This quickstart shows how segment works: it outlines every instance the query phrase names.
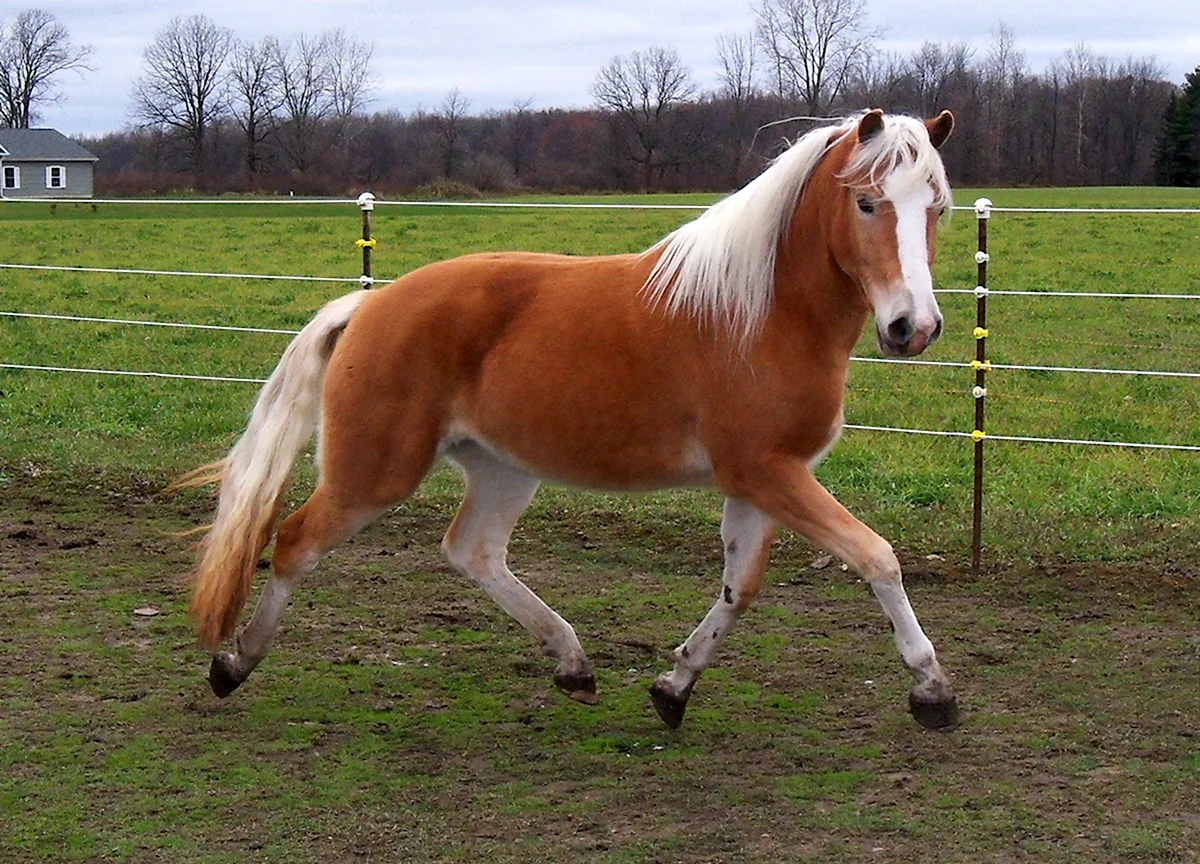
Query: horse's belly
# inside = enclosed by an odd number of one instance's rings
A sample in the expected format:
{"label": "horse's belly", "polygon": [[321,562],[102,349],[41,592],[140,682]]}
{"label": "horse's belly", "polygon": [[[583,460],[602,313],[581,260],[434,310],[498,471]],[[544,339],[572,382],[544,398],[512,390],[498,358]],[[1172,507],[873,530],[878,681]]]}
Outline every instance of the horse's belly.
{"label": "horse's belly", "polygon": [[[486,433],[462,421],[452,425],[442,444],[442,451],[453,460],[454,449],[477,444],[501,460],[534,476],[554,482],[584,488],[615,491],[641,491],[672,487],[709,485],[712,481],[712,466],[705,448],[698,439],[642,433],[632,429],[622,436],[612,434],[573,434],[559,426],[553,429],[517,428],[498,430],[493,427]],[[594,424],[588,424],[588,433],[596,432]]]}

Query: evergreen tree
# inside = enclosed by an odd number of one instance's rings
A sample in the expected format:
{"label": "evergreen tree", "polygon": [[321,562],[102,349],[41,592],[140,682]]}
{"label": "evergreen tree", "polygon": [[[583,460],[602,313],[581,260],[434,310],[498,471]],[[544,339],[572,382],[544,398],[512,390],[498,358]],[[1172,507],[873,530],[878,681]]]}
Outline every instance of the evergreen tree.
{"label": "evergreen tree", "polygon": [[1200,66],[1187,75],[1184,86],[1178,94],[1172,94],[1164,115],[1163,130],[1156,153],[1156,173],[1160,185],[1181,186],[1200,186]]}

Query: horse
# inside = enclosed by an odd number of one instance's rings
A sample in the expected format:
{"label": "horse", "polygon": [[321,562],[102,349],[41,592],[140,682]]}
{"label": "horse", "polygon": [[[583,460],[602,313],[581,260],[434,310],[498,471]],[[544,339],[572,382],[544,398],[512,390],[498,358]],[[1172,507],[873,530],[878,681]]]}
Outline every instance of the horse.
{"label": "horse", "polygon": [[[875,109],[803,134],[750,182],[640,254],[586,257],[510,252],[473,254],[424,266],[379,289],[357,291],[326,304],[292,342],[258,395],[245,431],[224,459],[185,475],[184,484],[220,483],[215,519],[201,545],[190,609],[200,642],[212,656],[208,682],[218,698],[230,695],[266,656],[296,582],[326,553],[412,493],[440,457],[460,468],[466,493],[440,544],[446,560],[483,589],[558,661],[552,680],[570,698],[593,705],[597,699],[594,673],[572,626],[515,576],[506,565],[509,536],[542,480],[588,489],[634,491],[691,486],[714,487],[722,493],[723,583],[710,610],[650,688],[651,702],[666,725],[678,728],[695,683],[761,587],[770,547],[780,524],[842,559],[867,582],[892,625],[899,656],[914,678],[908,708],[921,726],[945,730],[959,722],[955,696],[904,590],[900,564],[889,543],[851,515],[815,478],[812,470],[841,436],[847,362],[872,312],[879,346],[888,355],[914,357],[937,339],[943,327],[930,276],[939,219],[952,200],[939,149],[954,127],[949,111],[924,121]],[[276,527],[293,464],[317,430],[318,480],[310,497]],[[249,596],[260,556],[274,535],[271,571],[252,615],[230,650],[220,651]]]}

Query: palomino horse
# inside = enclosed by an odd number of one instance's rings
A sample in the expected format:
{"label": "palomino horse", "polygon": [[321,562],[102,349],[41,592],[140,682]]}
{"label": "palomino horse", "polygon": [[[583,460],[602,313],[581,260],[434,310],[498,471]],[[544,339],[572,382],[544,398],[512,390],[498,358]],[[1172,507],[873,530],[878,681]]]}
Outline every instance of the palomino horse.
{"label": "palomino horse", "polygon": [[901,658],[914,677],[910,711],[927,728],[950,728],[958,721],[954,695],[902,587],[900,566],[890,544],[854,518],[815,480],[811,469],[840,436],[847,361],[872,310],[881,349],[891,355],[916,356],[938,337],[942,325],[930,275],[938,218],[951,199],[938,149],[954,126],[948,111],[926,122],[875,111],[804,135],[753,181],[644,253],[590,258],[518,253],[478,254],[424,266],[380,290],[358,291],[327,304],[293,341],[259,396],[246,431],[223,461],[193,472],[191,482],[221,481],[217,515],[205,542],[191,605],[201,643],[212,652],[231,634],[249,592],[260,554],[272,537],[292,465],[319,425],[319,480],[311,497],[278,528],[271,575],[234,650],[213,655],[209,683],[220,698],[237,688],[266,655],[296,581],[326,553],[413,492],[440,455],[465,473],[466,495],[441,544],[446,557],[534,635],[557,662],[554,683],[575,700],[596,701],[594,675],[572,626],[512,574],[506,565],[507,539],[542,478],[581,487],[618,491],[711,484],[723,492],[724,581],[710,612],[674,654],[675,665],[651,686],[652,702],[667,725],[678,727],[694,684],[759,589],[778,523],[843,559],[867,580],[892,625]]}

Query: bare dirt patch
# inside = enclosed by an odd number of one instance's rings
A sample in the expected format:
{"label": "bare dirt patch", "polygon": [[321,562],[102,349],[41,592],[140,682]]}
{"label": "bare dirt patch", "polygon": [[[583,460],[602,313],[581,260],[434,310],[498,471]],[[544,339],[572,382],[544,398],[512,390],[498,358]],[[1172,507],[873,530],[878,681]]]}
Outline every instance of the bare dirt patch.
{"label": "bare dirt patch", "polygon": [[[89,501],[48,494],[0,509],[0,655],[0,792],[14,828],[0,843],[0,859],[195,860],[224,856],[300,860],[690,861],[865,860],[1197,860],[1200,765],[1195,757],[1200,671],[1194,561],[996,565],[977,580],[952,561],[906,560],[910,595],[960,693],[964,725],[951,735],[927,734],[906,717],[905,681],[884,622],[865,587],[835,566],[813,569],[814,551],[790,538],[778,548],[765,591],[699,686],[681,731],[666,730],[653,714],[645,689],[716,595],[720,547],[703,525],[674,525],[670,543],[652,524],[537,516],[523,524],[513,548],[515,569],[574,624],[597,669],[602,702],[593,710],[560,697],[534,641],[440,559],[436,546],[450,514],[431,504],[398,509],[339,550],[298,591],[272,656],[231,699],[218,702],[205,685],[206,659],[193,643],[185,613],[191,548],[169,532],[205,518],[200,506],[136,490],[130,496]],[[654,554],[629,558],[623,545],[655,544]],[[220,814],[233,812],[241,828],[220,827]]]}

